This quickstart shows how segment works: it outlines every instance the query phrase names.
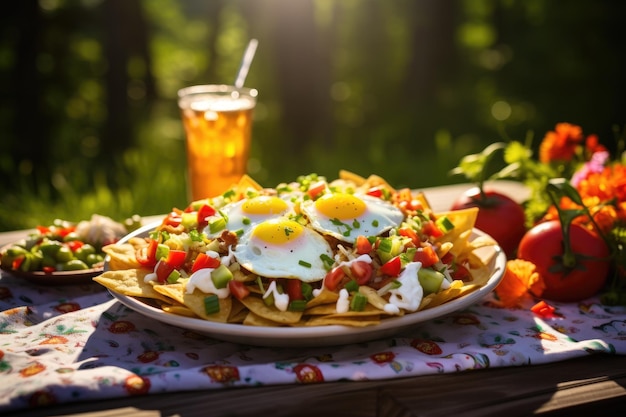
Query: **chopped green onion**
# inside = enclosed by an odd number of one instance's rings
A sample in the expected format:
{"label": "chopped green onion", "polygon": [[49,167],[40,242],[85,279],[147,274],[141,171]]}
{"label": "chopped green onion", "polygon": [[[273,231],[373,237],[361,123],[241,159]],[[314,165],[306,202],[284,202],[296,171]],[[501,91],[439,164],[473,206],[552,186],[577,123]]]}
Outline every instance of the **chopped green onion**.
{"label": "chopped green onion", "polygon": [[372,222],[372,226],[374,227],[378,227],[379,223],[379,221],[377,220],[373,220]]}
{"label": "chopped green onion", "polygon": [[221,264],[211,272],[211,278],[216,288],[219,289],[225,288],[230,280],[233,279],[233,275],[226,265]]}
{"label": "chopped green onion", "polygon": [[168,276],[166,280],[168,284],[172,284],[177,282],[181,275],[181,273],[177,270],[173,270]]}
{"label": "chopped green onion", "polygon": [[198,230],[194,229],[191,229],[188,234],[191,240],[195,242],[199,242],[203,241],[203,239],[202,235]]}
{"label": "chopped green onion", "polygon": [[221,217],[214,220],[209,223],[209,230],[211,234],[213,234],[225,229],[226,225],[226,219],[222,217]]}
{"label": "chopped green onion", "polygon": [[155,257],[158,260],[167,258],[170,250],[169,246],[159,243],[156,250]]}
{"label": "chopped green onion", "polygon": [[390,253],[392,248],[392,239],[388,238],[382,238],[377,249],[382,252],[386,253]]}
{"label": "chopped green onion", "polygon": [[325,254],[321,254],[320,257],[324,265],[325,269],[330,270],[334,264],[335,263],[334,259],[330,257],[331,256]]}
{"label": "chopped green onion", "polygon": [[386,294],[390,291],[398,288],[402,285],[400,281],[396,280],[393,280],[379,289],[378,291],[377,289],[377,293],[379,296],[383,296]]}
{"label": "chopped green onion", "polygon": [[454,225],[446,215],[439,217],[436,221],[437,226],[445,233],[447,233],[453,230],[454,229]]}
{"label": "chopped green onion", "polygon": [[[272,293],[271,292],[268,296],[263,298],[264,303],[266,306],[270,306],[274,305],[274,298]],[[263,296],[266,292],[265,286],[263,285],[262,278],[259,276],[256,281],[258,286]]]}
{"label": "chopped green onion", "polygon": [[204,302],[205,312],[208,315],[214,314],[219,312],[220,310],[219,300],[218,296],[214,294],[210,294],[204,298]]}
{"label": "chopped green onion", "polygon": [[399,255],[403,266],[413,261],[417,250],[417,248],[413,247],[409,247],[411,248],[407,248],[406,252],[403,253]]}
{"label": "chopped green onion", "polygon": [[222,194],[225,199],[227,199],[233,197],[237,194],[236,193],[234,189],[231,189]]}
{"label": "chopped green onion", "polygon": [[311,268],[312,264],[303,260],[299,260],[298,263],[298,264],[307,268]]}
{"label": "chopped green onion", "polygon": [[354,292],[358,291],[359,287],[359,285],[356,280],[352,279],[344,285],[344,288],[349,292]]}
{"label": "chopped green onion", "polygon": [[289,311],[303,311],[306,309],[307,301],[305,300],[294,300],[289,303],[288,308]]}
{"label": "chopped green onion", "polygon": [[364,295],[358,292],[356,292],[352,297],[350,304],[350,310],[353,311],[363,311],[365,307],[367,304],[367,297]]}
{"label": "chopped green onion", "polygon": [[309,300],[314,297],[313,296],[313,287],[309,284],[304,282],[301,284],[301,288],[302,294],[305,300]]}
{"label": "chopped green onion", "polygon": [[243,224],[246,225],[250,225],[251,223],[251,222],[250,218],[246,217],[244,217],[242,221]]}

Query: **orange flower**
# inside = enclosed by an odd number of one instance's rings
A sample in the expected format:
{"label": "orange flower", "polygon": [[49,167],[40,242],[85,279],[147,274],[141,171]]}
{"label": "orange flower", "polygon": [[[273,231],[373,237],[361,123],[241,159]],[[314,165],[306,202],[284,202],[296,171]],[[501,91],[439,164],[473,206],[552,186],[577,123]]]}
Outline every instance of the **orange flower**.
{"label": "orange flower", "polygon": [[528,261],[520,259],[512,259],[507,262],[503,278],[495,291],[503,306],[508,307],[515,307],[520,305],[523,301],[529,297],[529,292],[539,298],[545,289],[545,284],[537,272],[534,264]]}
{"label": "orange flower", "polygon": [[597,135],[591,134],[586,138],[585,145],[585,150],[586,158],[589,159],[594,153],[601,152],[608,152],[606,147],[599,143],[599,139]]}
{"label": "orange flower", "polygon": [[619,164],[614,164],[605,167],[603,171],[598,173],[591,173],[585,178],[580,181],[577,188],[581,197],[594,196],[599,197],[603,202],[615,198],[620,202],[626,201],[626,166]]}
{"label": "orange flower", "polygon": [[540,145],[539,152],[539,158],[542,163],[549,163],[553,161],[571,161],[576,153],[577,147],[583,142],[583,136],[582,127],[567,123],[558,123],[555,128],[555,131],[548,131]]}

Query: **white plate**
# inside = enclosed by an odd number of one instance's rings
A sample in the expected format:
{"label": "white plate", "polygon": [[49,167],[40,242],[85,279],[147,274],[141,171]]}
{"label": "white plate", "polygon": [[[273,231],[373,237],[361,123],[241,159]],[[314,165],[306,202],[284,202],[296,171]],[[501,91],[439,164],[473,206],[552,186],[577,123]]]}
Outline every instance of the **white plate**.
{"label": "white plate", "polygon": [[[492,292],[502,279],[506,263],[506,257],[500,247],[496,246],[489,249],[497,251],[491,266],[492,272],[487,283],[479,289],[457,299],[445,303],[439,306],[398,317],[383,319],[379,325],[359,328],[340,325],[305,327],[261,327],[219,323],[167,313],[138,299],[110,291],[115,298],[131,309],[153,319],[179,327],[195,331],[221,340],[251,345],[266,346],[295,347],[329,346],[363,342],[392,336],[417,324],[443,316],[469,306],[479,301]],[[157,225],[147,225],[119,241],[123,242],[132,236],[144,236]],[[473,237],[485,234],[481,231],[474,229]],[[105,263],[105,271],[109,264]]]}

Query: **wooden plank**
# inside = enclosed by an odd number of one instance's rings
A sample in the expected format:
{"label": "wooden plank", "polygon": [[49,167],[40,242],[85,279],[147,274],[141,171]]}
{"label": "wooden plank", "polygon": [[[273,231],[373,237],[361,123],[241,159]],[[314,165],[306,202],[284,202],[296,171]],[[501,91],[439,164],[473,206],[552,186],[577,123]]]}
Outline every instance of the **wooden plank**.
{"label": "wooden plank", "polygon": [[577,411],[586,406],[595,406],[599,403],[626,408],[626,357],[598,355],[584,358],[544,365],[474,371],[461,373],[452,378],[444,378],[446,375],[425,378],[422,386],[415,380],[414,386],[404,386],[385,389],[385,395],[381,395],[381,416],[415,416],[426,417],[460,415],[467,416],[502,415],[509,417],[536,414],[548,414],[556,412]]}
{"label": "wooden plank", "polygon": [[106,417],[128,416],[128,406],[150,415],[196,417],[208,415],[215,416],[251,416],[268,415],[274,417],[292,416],[307,417],[331,415],[375,417],[418,416],[422,417],[459,415],[468,416],[503,415],[509,417],[532,414],[555,415],[607,407],[611,410],[626,410],[626,356],[598,355],[544,365],[502,368],[389,380],[358,382],[343,382],[301,385],[285,385],[162,394],[62,405],[39,410],[26,410],[14,413],[16,417],[33,416],[71,415],[75,417],[103,417],[96,413],[106,410]]}

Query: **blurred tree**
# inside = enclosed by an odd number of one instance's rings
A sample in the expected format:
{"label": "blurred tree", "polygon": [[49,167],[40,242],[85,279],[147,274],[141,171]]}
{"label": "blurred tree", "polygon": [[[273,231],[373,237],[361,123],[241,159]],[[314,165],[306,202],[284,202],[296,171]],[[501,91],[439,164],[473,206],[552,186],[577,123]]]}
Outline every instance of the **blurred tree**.
{"label": "blurred tree", "polygon": [[342,167],[365,175],[376,172],[394,184],[416,187],[454,182],[446,173],[459,158],[505,136],[522,139],[529,130],[540,136],[560,120],[580,124],[587,133],[598,133],[603,144],[612,141],[612,126],[626,124],[626,48],[620,22],[626,11],[626,3],[609,0],[552,1],[532,0],[236,0],[189,1],[85,0],[77,2],[53,0],[26,0],[6,3],[0,21],[0,229],[26,227],[43,216],[87,217],[92,211],[118,216],[164,212],[184,200],[184,137],[176,103],[176,90],[186,85],[210,82],[231,82],[248,39],[256,37],[261,42],[247,84],[260,90],[254,132],[252,172],[267,186],[314,171],[331,177]]}
{"label": "blurred tree", "polygon": [[[145,106],[149,106],[157,98],[156,83],[152,71],[152,62],[149,44],[150,32],[139,0],[104,0],[102,5],[104,56],[107,66],[105,82],[107,119],[103,126],[101,155],[105,166],[109,165],[136,143],[137,124],[133,119],[130,106],[131,94]],[[149,111],[140,111],[139,118],[149,116]],[[131,63],[138,69],[131,73]],[[133,87],[142,91],[129,91]]]}

